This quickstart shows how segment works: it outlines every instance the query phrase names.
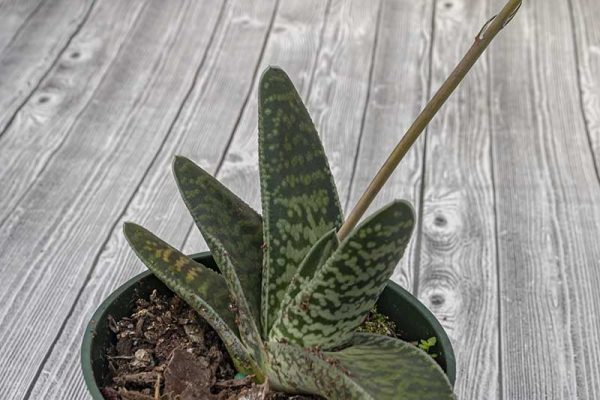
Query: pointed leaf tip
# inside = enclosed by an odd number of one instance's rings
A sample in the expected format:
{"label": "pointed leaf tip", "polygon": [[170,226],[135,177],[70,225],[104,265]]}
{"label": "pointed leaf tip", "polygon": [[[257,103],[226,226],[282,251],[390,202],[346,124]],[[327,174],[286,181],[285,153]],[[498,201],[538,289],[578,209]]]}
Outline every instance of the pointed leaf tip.
{"label": "pointed leaf tip", "polygon": [[180,155],[174,155],[172,163],[172,171],[176,181],[179,183],[181,172],[195,165],[191,160],[184,156]]}
{"label": "pointed leaf tip", "polygon": [[123,231],[126,235],[130,233],[132,228],[131,226],[136,224],[135,223],[127,221],[126,220],[123,224]]}
{"label": "pointed leaf tip", "polygon": [[185,161],[185,160],[189,160],[187,158],[181,155],[174,155],[173,158],[173,166],[175,166]]}
{"label": "pointed leaf tip", "polygon": [[265,68],[266,69],[262,72],[260,80],[261,83],[266,82],[267,82],[270,77],[278,75],[286,78],[289,79],[289,78],[285,72],[282,68],[276,65],[270,65]]}

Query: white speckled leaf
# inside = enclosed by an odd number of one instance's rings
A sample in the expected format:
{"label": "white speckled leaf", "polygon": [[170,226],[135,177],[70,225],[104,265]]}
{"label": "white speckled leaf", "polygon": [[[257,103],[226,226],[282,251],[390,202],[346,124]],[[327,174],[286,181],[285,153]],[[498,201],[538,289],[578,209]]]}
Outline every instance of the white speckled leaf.
{"label": "white speckled leaf", "polygon": [[287,306],[301,290],[305,286],[307,285],[314,276],[316,270],[325,263],[337,248],[339,244],[336,230],[334,229],[327,233],[313,245],[309,252],[301,263],[284,296],[278,315],[274,324],[277,325],[283,311],[287,309]]}
{"label": "white speckled leaf", "polygon": [[318,269],[310,283],[303,288],[286,307],[276,325],[273,325],[270,335],[271,339],[285,341],[304,347],[317,347],[323,349],[331,349],[345,344],[375,304],[385,285],[402,256],[410,238],[414,224],[414,213],[411,205],[403,201],[395,201],[379,210],[352,231],[324,265]]}
{"label": "white speckled leaf", "polygon": [[399,340],[377,335],[360,334],[353,338],[349,347],[337,352],[322,352],[304,349],[292,345],[270,342],[267,348],[271,362],[268,377],[270,383],[276,389],[320,395],[331,400],[418,400],[449,400],[454,399],[451,386],[444,373],[431,357],[415,347]]}
{"label": "white speckled leaf", "polygon": [[241,286],[241,293],[247,301],[248,306],[257,324],[260,324],[260,306],[262,263],[262,245],[263,241],[262,224],[262,218],[254,210],[207,172],[186,158],[177,155],[173,163],[173,170],[179,189],[184,201],[211,250],[214,254],[216,245],[220,246],[228,255],[234,273]]}
{"label": "white speckled leaf", "polygon": [[325,357],[342,369],[374,399],[381,400],[392,399],[415,400],[435,400],[454,399],[451,385],[443,371],[435,361],[423,351],[412,345],[403,341],[385,336],[360,333],[355,335],[349,343],[349,347],[337,352],[324,352]]}
{"label": "white speckled leaf", "polygon": [[221,244],[215,238],[205,234],[205,238],[210,245],[212,250],[212,254],[224,277],[227,284],[232,302],[237,325],[239,329],[242,341],[251,352],[254,360],[262,367],[265,362],[264,348],[259,329],[244,295],[241,282],[237,275],[231,259]]}
{"label": "white speckled leaf", "polygon": [[240,341],[238,328],[235,322],[235,316],[230,309],[230,300],[229,293],[225,280],[222,276],[189,258],[144,228],[133,223],[124,223],[124,230],[125,237],[137,255],[158,278],[192,307],[212,326],[222,339],[237,367],[249,374],[256,374],[259,370],[246,347]]}
{"label": "white speckled leaf", "polygon": [[275,319],[287,288],[301,262],[313,244],[327,232],[341,225],[343,218],[337,192],[324,150],[312,121],[300,97],[288,76],[280,68],[270,67],[264,73],[259,84],[259,157],[262,203],[264,222],[265,254],[263,264],[262,309],[263,335],[268,332]]}

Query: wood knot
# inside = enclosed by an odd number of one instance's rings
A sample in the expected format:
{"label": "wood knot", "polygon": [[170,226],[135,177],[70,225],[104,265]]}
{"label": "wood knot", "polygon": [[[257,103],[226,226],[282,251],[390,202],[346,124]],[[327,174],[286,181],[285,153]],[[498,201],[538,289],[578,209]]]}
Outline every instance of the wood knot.
{"label": "wood knot", "polygon": [[445,299],[443,295],[438,293],[434,293],[436,294],[432,294],[429,299],[431,305],[436,306],[440,306],[444,304],[445,303]]}
{"label": "wood knot", "polygon": [[447,225],[447,219],[442,215],[436,215],[434,219],[434,225],[439,226],[437,227],[442,227]]}

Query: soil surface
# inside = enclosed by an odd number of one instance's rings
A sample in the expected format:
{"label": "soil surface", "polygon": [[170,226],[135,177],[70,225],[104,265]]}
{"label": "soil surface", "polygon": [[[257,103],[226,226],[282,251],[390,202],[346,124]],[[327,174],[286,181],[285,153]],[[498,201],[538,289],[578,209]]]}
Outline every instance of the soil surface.
{"label": "soil surface", "polygon": [[293,396],[277,393],[264,394],[264,387],[253,383],[250,377],[235,379],[236,372],[229,356],[216,332],[192,309],[176,296],[162,296],[154,292],[149,299],[138,299],[134,313],[118,321],[109,316],[110,329],[117,335],[116,345],[107,350],[107,354],[112,382],[101,390],[107,400],[245,400],[315,400],[320,398],[312,396]]}

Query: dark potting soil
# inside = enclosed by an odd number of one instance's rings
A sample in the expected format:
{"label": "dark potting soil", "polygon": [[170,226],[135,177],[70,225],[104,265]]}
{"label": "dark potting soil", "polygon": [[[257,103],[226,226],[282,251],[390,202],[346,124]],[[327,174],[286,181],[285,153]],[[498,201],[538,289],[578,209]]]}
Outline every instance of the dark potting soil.
{"label": "dark potting soil", "polygon": [[107,353],[111,383],[101,390],[106,400],[232,400],[236,399],[253,400],[315,400],[319,397],[271,393],[265,394],[263,386],[254,384],[250,378],[234,379],[236,372],[229,356],[216,332],[192,309],[177,296],[160,296],[155,290],[148,299],[137,299],[135,313],[118,321],[109,316],[109,327],[117,336],[116,345],[108,349]]}

